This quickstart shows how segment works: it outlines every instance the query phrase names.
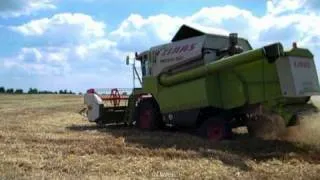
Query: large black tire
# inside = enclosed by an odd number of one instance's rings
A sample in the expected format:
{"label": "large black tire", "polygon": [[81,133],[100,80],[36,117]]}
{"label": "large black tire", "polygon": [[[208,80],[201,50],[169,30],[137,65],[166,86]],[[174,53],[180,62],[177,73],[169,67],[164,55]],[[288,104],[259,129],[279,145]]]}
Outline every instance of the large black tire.
{"label": "large black tire", "polygon": [[224,120],[223,118],[217,117],[213,117],[204,121],[200,126],[197,131],[197,134],[201,137],[210,141],[214,141],[214,142],[223,140],[224,139],[228,139],[232,138],[232,129],[229,123]]}
{"label": "large black tire", "polygon": [[135,115],[136,127],[143,130],[152,130],[161,129],[163,126],[163,122],[162,120],[160,111],[158,107],[155,102],[151,99],[146,99],[141,101],[140,101],[135,112]]}
{"label": "large black tire", "polygon": [[281,136],[285,134],[286,128],[286,124],[284,120],[280,115],[273,113],[267,113],[265,114],[261,114],[251,118],[247,120],[247,126],[248,132],[250,136],[267,140],[273,140],[281,138]]}

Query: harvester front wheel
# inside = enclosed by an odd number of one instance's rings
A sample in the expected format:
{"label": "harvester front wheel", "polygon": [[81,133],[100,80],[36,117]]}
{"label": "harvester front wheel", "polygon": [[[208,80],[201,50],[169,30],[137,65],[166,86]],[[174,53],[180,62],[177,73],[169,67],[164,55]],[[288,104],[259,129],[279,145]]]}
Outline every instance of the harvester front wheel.
{"label": "harvester front wheel", "polygon": [[217,117],[213,117],[215,118],[210,118],[202,123],[198,130],[198,134],[199,136],[209,140],[210,141],[220,141],[224,139],[230,139],[232,136],[232,129],[229,123],[227,123],[224,119]]}
{"label": "harvester front wheel", "polygon": [[286,128],[286,125],[284,120],[280,115],[273,113],[266,113],[264,114],[260,114],[253,117],[248,120],[247,125],[248,132],[250,136],[260,138],[267,140],[277,139],[281,137],[285,132]]}
{"label": "harvester front wheel", "polygon": [[136,125],[139,129],[146,130],[154,130],[160,128],[162,123],[159,109],[151,99],[146,99],[148,100],[143,100],[138,104],[137,111],[135,119],[136,119]]}

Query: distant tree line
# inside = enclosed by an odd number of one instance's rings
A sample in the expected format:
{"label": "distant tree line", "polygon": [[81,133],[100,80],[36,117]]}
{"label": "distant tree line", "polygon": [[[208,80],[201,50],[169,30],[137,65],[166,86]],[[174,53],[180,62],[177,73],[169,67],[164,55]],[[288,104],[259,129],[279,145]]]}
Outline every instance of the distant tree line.
{"label": "distant tree line", "polygon": [[25,93],[23,89],[16,89],[10,88],[6,89],[5,87],[0,87],[0,94],[77,94],[75,93],[70,90],[64,89],[66,90],[59,90],[59,92],[55,91],[51,91],[45,90],[41,91],[36,88],[28,88],[30,89],[26,92]]}

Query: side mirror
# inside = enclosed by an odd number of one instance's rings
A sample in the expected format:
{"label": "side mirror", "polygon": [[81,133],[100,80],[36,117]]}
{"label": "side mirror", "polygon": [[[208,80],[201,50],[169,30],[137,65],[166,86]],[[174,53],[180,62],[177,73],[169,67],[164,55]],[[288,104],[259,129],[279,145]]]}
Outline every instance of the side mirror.
{"label": "side mirror", "polygon": [[130,65],[129,64],[130,57],[128,55],[126,58],[126,65]]}

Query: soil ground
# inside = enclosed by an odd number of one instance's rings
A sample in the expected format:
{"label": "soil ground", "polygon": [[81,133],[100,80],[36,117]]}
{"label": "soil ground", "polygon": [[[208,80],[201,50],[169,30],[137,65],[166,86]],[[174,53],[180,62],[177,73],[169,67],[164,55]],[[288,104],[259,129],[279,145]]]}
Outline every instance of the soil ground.
{"label": "soil ground", "polygon": [[237,129],[235,138],[231,140],[213,143],[183,132],[169,131],[145,132],[119,125],[115,125],[104,128],[97,128],[95,124],[88,123],[78,113],[82,107],[83,101],[81,96],[47,95],[0,95],[0,179],[260,179],[319,179],[320,169],[320,133],[318,129],[320,125],[320,115],[314,115],[306,118],[306,123],[299,128],[290,128],[285,139],[274,141],[265,141],[248,137],[245,128]]}

